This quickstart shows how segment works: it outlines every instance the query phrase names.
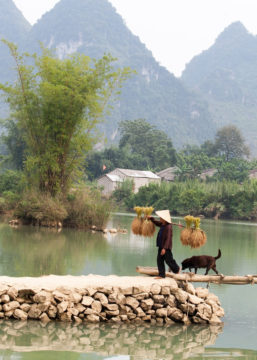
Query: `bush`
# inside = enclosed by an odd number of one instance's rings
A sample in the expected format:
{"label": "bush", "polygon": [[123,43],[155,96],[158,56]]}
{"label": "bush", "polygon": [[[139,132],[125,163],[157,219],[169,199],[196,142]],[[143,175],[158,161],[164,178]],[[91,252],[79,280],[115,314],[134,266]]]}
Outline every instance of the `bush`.
{"label": "bush", "polygon": [[15,210],[15,216],[16,216],[24,221],[22,222],[36,224],[46,226],[57,225],[58,222],[62,222],[67,216],[67,212],[64,205],[58,198],[54,198],[49,195],[39,193],[35,191],[26,192],[22,195],[22,199],[19,201]]}
{"label": "bush", "polygon": [[10,192],[8,191],[15,193],[20,193],[22,187],[23,177],[22,173],[18,171],[8,170],[4,171],[6,172],[1,173],[0,178],[0,193],[2,194],[5,192]]}
{"label": "bush", "polygon": [[112,207],[111,201],[102,199],[100,191],[96,189],[91,188],[87,186],[85,188],[76,190],[72,194],[68,196],[66,203],[66,208],[68,215],[64,221],[64,225],[70,227],[82,228],[86,228],[90,227],[94,225],[100,228],[104,226],[109,217]]}

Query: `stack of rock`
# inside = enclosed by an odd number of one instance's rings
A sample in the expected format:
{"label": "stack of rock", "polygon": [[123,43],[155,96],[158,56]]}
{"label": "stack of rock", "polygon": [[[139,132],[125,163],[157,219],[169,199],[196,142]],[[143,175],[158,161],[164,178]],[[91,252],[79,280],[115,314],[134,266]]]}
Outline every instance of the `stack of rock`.
{"label": "stack of rock", "polygon": [[190,327],[179,324],[171,326],[151,326],[151,324],[106,324],[102,323],[94,324],[85,324],[75,325],[71,323],[63,323],[51,322],[47,324],[43,324],[40,322],[25,322],[0,320],[0,334],[1,338],[0,347],[0,351],[10,350],[18,352],[47,351],[58,351],[91,353],[93,352],[103,356],[111,357],[115,355],[127,355],[142,359],[171,359],[184,357],[183,359],[194,357],[205,352],[205,346],[209,346],[214,345],[219,335],[223,329],[223,324],[206,326],[196,325]]}
{"label": "stack of rock", "polygon": [[126,287],[126,284],[120,287],[107,285],[103,286],[73,288],[61,287],[54,289],[35,289],[27,287],[0,285],[0,318],[8,319],[12,318],[20,320],[34,319],[46,322],[53,320],[81,322],[148,322],[152,324],[172,324],[176,322],[187,324],[193,323],[202,324],[216,324],[221,322],[220,318],[224,316],[224,311],[221,307],[218,297],[203,288],[196,288],[190,283],[177,282],[173,279],[166,279],[159,282],[149,279],[144,286],[144,278],[143,278],[141,286],[135,279],[136,286]]}

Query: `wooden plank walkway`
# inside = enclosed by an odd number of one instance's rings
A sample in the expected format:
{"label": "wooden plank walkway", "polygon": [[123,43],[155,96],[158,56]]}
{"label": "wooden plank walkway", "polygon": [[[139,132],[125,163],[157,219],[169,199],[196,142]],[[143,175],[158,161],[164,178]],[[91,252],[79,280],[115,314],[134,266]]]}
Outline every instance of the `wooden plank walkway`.
{"label": "wooden plank walkway", "polygon": [[[216,275],[204,275],[191,273],[189,272],[185,273],[175,274],[171,272],[166,272],[166,277],[169,277],[179,281],[196,282],[202,282],[220,284],[244,285],[250,284],[252,285],[257,284],[257,275],[247,275],[243,276],[233,275],[222,275],[224,274]],[[152,276],[158,276],[158,269],[155,267],[147,267],[137,266],[136,271],[141,274]]]}

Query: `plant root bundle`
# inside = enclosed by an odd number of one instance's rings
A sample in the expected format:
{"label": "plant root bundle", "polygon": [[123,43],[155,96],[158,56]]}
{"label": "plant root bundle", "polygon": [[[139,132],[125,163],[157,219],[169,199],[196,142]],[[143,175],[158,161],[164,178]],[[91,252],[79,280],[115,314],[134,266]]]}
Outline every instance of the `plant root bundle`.
{"label": "plant root bundle", "polygon": [[192,248],[198,248],[202,246],[206,243],[207,239],[206,235],[204,231],[200,229],[200,218],[196,218],[192,216],[189,215],[184,218],[186,222],[186,229],[182,230],[180,238],[181,242],[184,246],[189,246]]}
{"label": "plant root bundle", "polygon": [[142,234],[142,230],[143,218],[141,217],[142,213],[142,208],[140,207],[135,207],[134,210],[137,214],[137,217],[134,218],[131,225],[131,229],[133,233],[133,234],[137,235],[141,235]]}
{"label": "plant root bundle", "polygon": [[145,237],[152,237],[155,231],[155,225],[151,222],[153,221],[146,219],[148,218],[146,217],[151,215],[154,209],[153,207],[135,207],[134,210],[137,214],[137,216],[132,222],[131,228],[133,233],[136,235],[141,235]]}

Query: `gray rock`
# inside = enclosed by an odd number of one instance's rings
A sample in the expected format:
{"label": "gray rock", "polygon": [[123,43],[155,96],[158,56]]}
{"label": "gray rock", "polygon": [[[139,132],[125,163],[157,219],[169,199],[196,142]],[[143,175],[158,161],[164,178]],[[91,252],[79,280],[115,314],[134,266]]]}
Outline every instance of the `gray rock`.
{"label": "gray rock", "polygon": [[139,306],[139,302],[134,298],[130,296],[126,297],[126,304],[133,308],[134,309],[135,309]]}
{"label": "gray rock", "polygon": [[176,298],[178,301],[178,302],[182,303],[186,303],[187,300],[189,296],[193,296],[194,295],[190,295],[185,291],[179,288],[178,288],[174,294]]}
{"label": "gray rock", "polygon": [[51,301],[52,295],[51,293],[44,291],[42,291],[34,295],[33,300],[34,302],[39,303],[46,303],[47,301]]}
{"label": "gray rock", "polygon": [[175,307],[176,305],[176,299],[174,295],[169,295],[166,299],[166,303],[171,307]]}
{"label": "gray rock", "polygon": [[153,284],[151,287],[150,292],[154,295],[159,295],[161,292],[161,286],[158,284]]}
{"label": "gray rock", "polygon": [[12,300],[16,300],[16,299],[18,295],[18,289],[14,287],[11,287],[7,292],[7,293]]}
{"label": "gray rock", "polygon": [[146,315],[144,311],[143,311],[141,307],[137,307],[135,310],[135,314],[136,313],[138,317],[144,317]]}
{"label": "gray rock", "polygon": [[172,308],[168,306],[167,309],[167,316],[171,318],[172,320],[181,321],[182,321],[183,317],[184,317],[184,313],[179,309],[175,308]]}
{"label": "gray rock", "polygon": [[4,313],[5,317],[8,317],[9,318],[13,316],[14,310],[10,310],[10,311]]}
{"label": "gray rock", "polygon": [[153,297],[154,303],[161,304],[163,304],[165,301],[165,299],[163,295],[153,295]]}
{"label": "gray rock", "polygon": [[1,303],[4,303],[5,304],[10,302],[10,299],[9,295],[5,294],[4,293],[1,297]]}
{"label": "gray rock", "polygon": [[96,323],[100,321],[100,317],[96,315],[92,314],[87,316],[87,320],[90,322]]}
{"label": "gray rock", "polygon": [[203,299],[198,297],[194,295],[189,294],[188,301],[193,304],[197,305],[201,303],[203,303]]}
{"label": "gray rock", "polygon": [[64,313],[67,309],[69,304],[67,301],[63,301],[57,305],[57,309],[59,314],[60,314]]}
{"label": "gray rock", "polygon": [[57,291],[55,291],[52,293],[54,298],[59,302],[66,301],[68,297],[66,296],[68,295],[66,295],[61,292],[56,290]]}
{"label": "gray rock", "polygon": [[161,294],[164,295],[170,295],[170,287],[168,286],[162,286],[161,289]]}
{"label": "gray rock", "polygon": [[47,311],[50,305],[51,305],[50,301],[47,302],[38,304],[38,308],[42,313]]}
{"label": "gray rock", "polygon": [[154,304],[154,303],[153,299],[149,298],[141,301],[141,305],[142,309],[146,311],[146,310],[150,310]]}
{"label": "gray rock", "polygon": [[69,296],[68,300],[73,303],[76,304],[80,303],[80,302],[82,299],[82,295],[77,292],[72,292]]}
{"label": "gray rock", "polygon": [[66,322],[71,322],[72,320],[72,314],[68,311],[66,312],[65,312],[59,315],[61,316],[59,317],[61,321]]}
{"label": "gray rock", "polygon": [[102,305],[104,305],[108,304],[108,299],[105,294],[98,292],[94,295],[94,299],[97,300],[99,300],[100,301]]}
{"label": "gray rock", "polygon": [[46,313],[42,313],[39,318],[41,322],[46,324],[50,322],[51,321]]}
{"label": "gray rock", "polygon": [[95,300],[95,301],[92,302],[91,307],[95,313],[100,314],[102,310],[102,306],[100,301]]}
{"label": "gray rock", "polygon": [[11,301],[11,302],[4,304],[3,307],[4,312],[8,312],[12,310],[14,310],[20,307],[20,304],[16,301]]}
{"label": "gray rock", "polygon": [[157,317],[161,317],[162,319],[162,317],[166,318],[168,316],[168,312],[167,308],[163,308],[161,309],[157,309],[156,311],[156,315]]}
{"label": "gray rock", "polygon": [[57,311],[57,307],[51,304],[48,309],[47,312],[47,313],[49,317],[54,319],[55,318],[56,318]]}
{"label": "gray rock", "polygon": [[0,296],[4,295],[5,294],[6,294],[9,289],[9,286],[0,284]]}
{"label": "gray rock", "polygon": [[133,293],[133,287],[128,287],[126,288],[121,288],[120,291],[123,295],[132,295]]}
{"label": "gray rock", "polygon": [[25,312],[19,309],[15,309],[14,313],[13,314],[14,318],[16,318],[16,319],[24,321],[27,320],[28,316],[29,315]]}
{"label": "gray rock", "polygon": [[105,312],[107,316],[112,316],[110,317],[114,316],[118,316],[119,314],[119,310],[112,311],[106,310]]}
{"label": "gray rock", "polygon": [[32,306],[26,303],[23,303],[20,307],[21,310],[27,313],[28,313],[31,307]]}
{"label": "gray rock", "polygon": [[148,298],[149,297],[149,293],[148,293],[144,292],[146,293],[142,293],[134,295],[132,296],[138,300],[143,300]]}
{"label": "gray rock", "polygon": [[208,322],[212,316],[212,309],[210,305],[203,303],[202,303],[197,306],[197,316],[202,318],[203,320],[207,320]]}
{"label": "gray rock", "polygon": [[80,303],[76,304],[75,304],[74,308],[78,310],[79,313],[83,313],[85,310],[87,308]]}
{"label": "gray rock", "polygon": [[186,283],[185,286],[185,288],[184,288],[186,292],[188,292],[190,294],[195,295],[195,289],[193,285],[191,284],[193,283]]}
{"label": "gray rock", "polygon": [[74,316],[74,320],[77,325],[78,323],[78,325],[82,323],[82,319],[78,318],[80,317]]}
{"label": "gray rock", "polygon": [[208,289],[206,288],[199,287],[195,289],[195,295],[199,297],[204,299],[208,297],[209,293]]}
{"label": "gray rock", "polygon": [[83,296],[82,301],[82,303],[81,301],[82,305],[87,306],[91,306],[92,302],[93,303],[94,300],[95,299],[90,296]]}
{"label": "gray rock", "polygon": [[219,324],[222,323],[222,322],[219,317],[214,314],[213,314],[211,318],[209,319],[209,323],[213,325]]}
{"label": "gray rock", "polygon": [[31,319],[38,319],[40,316],[42,312],[39,309],[37,304],[33,304],[30,309],[28,313],[28,317]]}
{"label": "gray rock", "polygon": [[195,315],[196,309],[196,305],[195,305],[191,303],[182,303],[184,304],[179,304],[179,308],[184,312],[182,313],[189,314],[191,316]]}
{"label": "gray rock", "polygon": [[191,318],[193,323],[198,324],[207,324],[207,321],[197,316],[194,316]]}
{"label": "gray rock", "polygon": [[108,304],[108,303],[104,305],[107,309],[111,311],[115,311],[119,309],[118,305],[116,304]]}

